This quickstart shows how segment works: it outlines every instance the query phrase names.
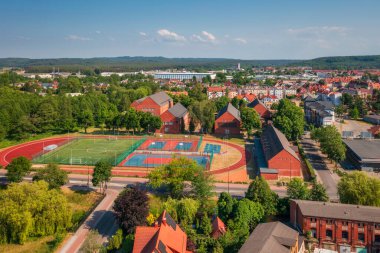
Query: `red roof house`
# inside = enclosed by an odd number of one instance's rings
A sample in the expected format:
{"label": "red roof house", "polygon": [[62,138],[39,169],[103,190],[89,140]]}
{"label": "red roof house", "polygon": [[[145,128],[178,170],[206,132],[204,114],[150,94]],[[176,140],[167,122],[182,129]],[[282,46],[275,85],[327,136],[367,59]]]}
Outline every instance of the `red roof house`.
{"label": "red roof house", "polygon": [[270,112],[264,104],[256,98],[255,100],[254,100],[250,103],[247,106],[254,109],[260,116],[261,118],[265,119],[269,119],[271,116]]}
{"label": "red roof house", "polygon": [[189,115],[188,111],[182,104],[178,103],[172,107],[162,114],[161,114],[160,118],[161,118],[163,124],[159,132],[163,133],[167,133],[176,134],[180,133],[184,130],[187,130],[189,126]]}
{"label": "red roof house", "polygon": [[212,229],[211,236],[216,239],[225,234],[226,232],[226,227],[222,220],[219,217],[215,217],[215,218],[212,223]]}
{"label": "red roof house", "polygon": [[136,226],[136,230],[134,244],[132,253],[151,253],[155,252],[160,253],[191,253],[186,250],[187,242],[187,236],[184,232],[166,211],[165,209],[154,225],[153,227]]}
{"label": "red roof house", "polygon": [[214,130],[215,130],[215,134],[227,135],[229,134],[236,135],[240,134],[240,129],[241,121],[240,114],[239,110],[234,107],[231,103],[230,103],[220,110],[215,121],[215,125]]}
{"label": "red roof house", "polygon": [[151,112],[154,116],[159,116],[173,106],[173,100],[164,92],[159,92],[149,96],[139,99],[135,101],[131,104],[131,108],[132,107],[138,111]]}

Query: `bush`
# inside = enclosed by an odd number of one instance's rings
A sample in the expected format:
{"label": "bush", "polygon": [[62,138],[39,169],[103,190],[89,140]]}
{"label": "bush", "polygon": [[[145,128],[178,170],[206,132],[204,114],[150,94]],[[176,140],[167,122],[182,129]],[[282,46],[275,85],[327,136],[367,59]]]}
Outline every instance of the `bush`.
{"label": "bush", "polygon": [[107,248],[107,250],[117,250],[121,247],[123,239],[123,233],[121,229],[118,229],[114,235],[110,238]]}

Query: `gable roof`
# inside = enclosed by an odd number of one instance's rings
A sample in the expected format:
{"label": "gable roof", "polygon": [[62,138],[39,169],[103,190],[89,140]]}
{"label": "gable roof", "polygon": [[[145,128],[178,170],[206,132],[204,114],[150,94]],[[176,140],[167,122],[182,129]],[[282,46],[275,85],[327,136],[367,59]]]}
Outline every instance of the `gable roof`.
{"label": "gable roof", "polygon": [[224,113],[228,112],[234,117],[240,121],[241,120],[240,115],[240,111],[234,107],[231,103],[227,103],[229,104],[227,105],[220,110],[217,116],[217,118],[218,118],[224,114]]}
{"label": "gable roof", "polygon": [[168,110],[171,114],[177,118],[181,118],[185,116],[185,114],[189,111],[180,103],[178,103],[176,104]]}
{"label": "gable roof", "polygon": [[212,233],[210,234],[213,234],[217,232],[220,232],[222,234],[226,233],[226,227],[223,221],[217,216],[216,216],[212,222]]}
{"label": "gable roof", "polygon": [[295,246],[299,235],[297,231],[291,228],[280,222],[271,222],[267,223],[262,223],[258,225],[247,240],[239,251],[239,253],[289,253],[290,249],[288,248]]}
{"label": "gable roof", "polygon": [[133,248],[133,253],[149,253],[153,252],[168,253],[172,253],[176,252],[183,253],[187,252],[186,250],[187,240],[187,236],[166,211],[165,209],[157,220],[154,227],[149,227],[137,226],[136,229],[135,238]]}
{"label": "gable roof", "polygon": [[257,98],[255,99],[250,103],[246,106],[252,108],[253,108],[257,106],[257,105],[261,105],[266,108],[266,106]]}
{"label": "gable roof", "polygon": [[157,93],[156,93],[146,97],[144,97],[135,101],[136,103],[140,103],[144,101],[145,99],[149,97],[150,98],[157,104],[161,106],[168,102],[172,100],[167,94],[166,92],[162,91]]}
{"label": "gable roof", "polygon": [[380,208],[376,207],[357,205],[336,203],[328,202],[310,201],[304,200],[290,200],[297,204],[303,216],[312,217],[316,217],[336,219],[345,220],[349,220],[380,223]]}
{"label": "gable roof", "polygon": [[298,156],[294,150],[292,149],[290,144],[284,134],[272,125],[270,125],[265,128],[261,137],[261,141],[266,159],[267,161],[271,159],[283,150],[285,150],[298,160],[300,160]]}

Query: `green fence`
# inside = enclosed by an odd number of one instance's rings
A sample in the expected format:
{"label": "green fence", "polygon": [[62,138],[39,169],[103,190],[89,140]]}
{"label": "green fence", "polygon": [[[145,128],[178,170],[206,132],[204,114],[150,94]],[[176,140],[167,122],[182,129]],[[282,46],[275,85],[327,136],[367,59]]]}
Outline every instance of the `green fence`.
{"label": "green fence", "polygon": [[125,151],[122,153],[116,158],[114,166],[116,166],[121,163],[124,159],[137,149],[146,139],[147,138],[143,138],[137,141]]}
{"label": "green fence", "polygon": [[197,148],[196,151],[199,151],[199,149],[201,145],[203,140],[203,136],[201,136],[198,142]]}

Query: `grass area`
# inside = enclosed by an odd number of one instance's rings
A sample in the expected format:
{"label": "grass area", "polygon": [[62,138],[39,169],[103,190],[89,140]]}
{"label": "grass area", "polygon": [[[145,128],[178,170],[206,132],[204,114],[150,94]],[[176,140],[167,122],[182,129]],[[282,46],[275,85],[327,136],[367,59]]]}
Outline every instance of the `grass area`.
{"label": "grass area", "polygon": [[47,163],[70,164],[79,164],[94,165],[97,161],[102,160],[106,160],[114,164],[118,156],[133,145],[137,140],[125,139],[115,139],[112,136],[111,139],[107,138],[102,139],[80,138],[70,142],[67,144],[62,146],[57,149],[46,154],[38,157],[33,160],[33,162],[40,163]]}
{"label": "grass area", "polygon": [[[93,208],[101,200],[103,196],[97,192],[91,191],[74,191],[68,188],[64,187],[62,190],[63,194],[66,196],[70,206],[71,206],[73,214],[72,218],[73,222],[73,230],[75,230],[82,221]],[[57,247],[64,238],[64,235],[56,236],[51,235],[39,238],[34,238],[22,245],[16,244],[10,244],[0,245],[0,252],[25,253],[49,253],[54,252]]]}
{"label": "grass area", "polygon": [[49,137],[55,135],[52,133],[44,133],[42,134],[38,134],[25,139],[19,140],[7,140],[0,141],[0,149],[15,145],[31,141],[36,140],[37,140]]}

